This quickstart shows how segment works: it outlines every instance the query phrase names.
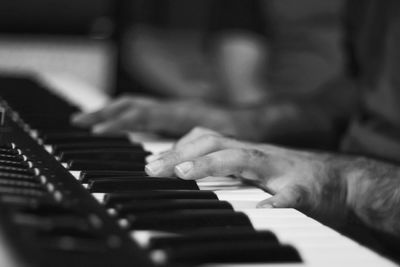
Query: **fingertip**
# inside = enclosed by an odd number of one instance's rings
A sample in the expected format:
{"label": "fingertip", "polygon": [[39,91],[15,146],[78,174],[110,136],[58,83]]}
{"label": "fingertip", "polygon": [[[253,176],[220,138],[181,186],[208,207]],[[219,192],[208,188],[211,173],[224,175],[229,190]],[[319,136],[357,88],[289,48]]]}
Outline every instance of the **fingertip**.
{"label": "fingertip", "polygon": [[150,163],[145,166],[145,172],[150,176],[159,176],[163,168],[163,164],[162,161],[158,160],[157,160]]}
{"label": "fingertip", "polygon": [[84,113],[76,113],[72,115],[70,120],[71,122],[71,123],[75,124],[79,124],[85,122],[86,114]]}
{"label": "fingertip", "polygon": [[190,179],[190,174],[193,169],[194,165],[194,163],[190,161],[186,162],[184,162],[174,167],[175,171],[175,172],[178,177],[184,179]]}
{"label": "fingertip", "polygon": [[264,200],[260,202],[256,205],[256,208],[261,209],[271,209],[275,208],[275,206],[273,202],[269,199],[265,199],[267,200]]}
{"label": "fingertip", "polygon": [[152,169],[147,164],[145,167],[145,171],[148,176],[155,176],[155,175]]}
{"label": "fingertip", "polygon": [[150,163],[154,161],[155,161],[160,158],[160,155],[158,154],[152,154],[154,155],[150,155],[145,158],[146,163]]}
{"label": "fingertip", "polygon": [[97,134],[102,134],[107,133],[111,130],[109,129],[110,127],[106,124],[98,124],[94,126],[93,125],[92,132],[92,133]]}

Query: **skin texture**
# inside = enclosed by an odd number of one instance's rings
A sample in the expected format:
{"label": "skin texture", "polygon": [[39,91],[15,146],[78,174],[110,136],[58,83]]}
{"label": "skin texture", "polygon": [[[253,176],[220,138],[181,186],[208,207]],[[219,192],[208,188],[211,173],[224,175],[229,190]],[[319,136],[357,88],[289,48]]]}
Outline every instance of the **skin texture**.
{"label": "skin texture", "polygon": [[179,100],[158,100],[150,97],[127,95],[111,102],[103,108],[95,112],[76,114],[72,119],[72,123],[78,126],[91,129],[96,133],[116,133],[130,131],[142,131],[156,133],[174,137],[180,137],[195,127],[199,126],[217,131],[223,134],[241,139],[253,141],[266,141],[293,145],[292,141],[306,145],[316,141],[320,142],[323,146],[332,140],[334,124],[333,115],[319,106],[306,103],[299,103],[292,101],[269,100],[261,104],[241,107],[224,106],[205,102],[185,99]]}
{"label": "skin texture", "polygon": [[372,228],[394,235],[400,236],[400,213],[398,208],[400,204],[400,168],[392,165],[365,158],[342,155],[335,155],[294,150],[263,144],[241,142],[234,139],[227,138],[213,131],[197,128],[177,142],[173,149],[162,154],[149,157],[146,169],[147,173],[152,176],[166,176],[175,175],[183,179],[191,180],[211,176],[234,176],[239,179],[250,180],[274,196],[259,203],[259,207],[274,208],[295,208],[308,213],[319,219],[327,221],[334,221],[337,226],[345,223],[349,213],[355,214],[363,223]]}
{"label": "skin texture", "polygon": [[[245,111],[241,115],[236,115],[228,109],[221,108],[209,103],[199,101],[181,100],[174,100],[168,101],[145,97],[137,96],[123,96],[108,105],[102,109],[95,112],[75,115],[71,120],[75,125],[92,128],[95,133],[114,133],[128,131],[146,131],[173,136],[181,136],[197,125],[212,128],[229,135],[235,135],[239,133],[238,129],[245,124],[247,115]],[[234,121],[234,118],[239,119],[241,116],[240,121]]]}

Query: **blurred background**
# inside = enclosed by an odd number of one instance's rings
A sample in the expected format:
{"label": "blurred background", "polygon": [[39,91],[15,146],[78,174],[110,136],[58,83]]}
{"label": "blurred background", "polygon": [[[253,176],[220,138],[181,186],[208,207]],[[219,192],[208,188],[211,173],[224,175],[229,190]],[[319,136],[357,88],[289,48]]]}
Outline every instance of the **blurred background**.
{"label": "blurred background", "polygon": [[[0,72],[28,72],[69,75],[81,80],[101,90],[116,94],[128,92],[147,93],[163,97],[169,96],[209,99],[218,101],[229,96],[231,102],[249,102],[265,98],[268,93],[267,87],[275,88],[281,92],[290,91],[295,84],[297,92],[304,90],[313,90],[337,73],[340,60],[336,47],[340,39],[340,30],[325,23],[331,16],[334,21],[343,1],[323,2],[316,0],[273,0],[269,1],[255,0],[89,0],[82,1],[74,0],[3,0],[0,4]],[[317,34],[314,39],[307,37],[306,21],[316,15],[324,18],[318,25],[329,25],[323,28],[323,34]],[[324,50],[316,57],[306,55],[313,44],[304,44],[304,40],[318,43]],[[224,88],[229,88],[229,94],[225,94]],[[314,30],[318,31],[318,27],[309,27]],[[270,87],[267,80],[274,82]]]}
{"label": "blurred background", "polygon": [[[172,60],[175,65],[195,64],[197,68],[192,75],[202,75],[206,72],[202,53],[205,37],[211,28],[217,29],[218,22],[224,21],[218,14],[224,1],[197,0],[186,1],[182,0],[169,1],[147,0],[89,0],[85,1],[71,0],[52,1],[48,0],[4,0],[0,5],[0,72],[11,72],[32,71],[42,73],[62,73],[75,76],[101,89],[112,92],[139,91],[147,91],[149,87],[158,87],[162,80],[155,84],[147,79],[147,72],[139,69],[148,62],[149,68],[153,68],[152,61],[159,56],[160,60],[168,61],[177,54],[181,54]],[[251,4],[239,20],[245,23],[252,15]],[[235,16],[243,11],[239,3]],[[137,61],[133,60],[126,57],[136,57]],[[155,91],[163,92],[161,87]]]}
{"label": "blurred background", "polygon": [[6,0],[0,2],[0,72],[30,72],[63,74],[77,77],[90,84],[104,90],[109,89],[113,82],[114,77],[112,72],[115,58],[115,46],[113,38],[115,5],[114,1],[102,0],[89,0],[85,1],[69,0],[52,1],[48,0]]}

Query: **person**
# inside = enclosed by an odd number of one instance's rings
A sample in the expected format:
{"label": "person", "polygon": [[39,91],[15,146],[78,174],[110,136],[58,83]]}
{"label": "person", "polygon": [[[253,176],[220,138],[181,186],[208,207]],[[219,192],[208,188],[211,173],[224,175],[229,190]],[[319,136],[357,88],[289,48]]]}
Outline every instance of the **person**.
{"label": "person", "polygon": [[149,175],[154,176],[176,175],[181,178],[190,180],[211,176],[226,176],[231,175],[256,184],[272,194],[272,197],[259,203],[260,208],[296,208],[324,221],[333,223],[340,228],[353,223],[366,227],[392,257],[399,259],[400,219],[400,117],[398,72],[400,68],[400,27],[400,2],[393,0],[386,1],[372,0],[351,0],[348,4],[348,19],[349,38],[348,45],[350,49],[354,73],[360,93],[360,105],[342,144],[342,151],[335,153],[291,149],[268,144],[245,142],[225,137],[214,131],[203,129],[195,129],[178,141],[172,150],[150,157],[146,170]]}
{"label": "person", "polygon": [[[352,98],[352,90],[343,89],[341,93],[334,93],[326,99],[339,98],[332,106],[324,101],[314,101],[322,91],[332,91],[332,84],[343,75],[341,42],[342,34],[340,19],[342,1],[321,2],[316,0],[287,1],[256,1],[250,2],[261,6],[268,20],[264,21],[270,29],[269,52],[265,56],[269,67],[256,75],[256,70],[266,65],[255,61],[263,54],[259,41],[255,41],[254,34],[249,34],[243,39],[243,34],[233,30],[238,28],[238,24],[229,24],[216,32],[221,38],[215,38],[219,51],[215,57],[220,66],[218,75],[227,89],[222,95],[227,103],[204,101],[199,98],[190,100],[186,98],[170,99],[162,99],[140,96],[126,96],[116,100],[97,112],[76,115],[72,121],[79,126],[90,127],[97,133],[105,133],[136,130],[154,132],[175,137],[181,136],[197,125],[213,129],[225,134],[248,140],[270,142],[312,147],[336,147],[337,136],[352,107],[349,103]],[[234,4],[243,5],[244,1],[224,1],[223,8]],[[260,76],[269,81],[264,85],[260,80]],[[318,107],[310,106],[316,102],[320,103]]]}
{"label": "person", "polygon": [[[209,66],[207,57],[203,51],[202,44],[205,38],[207,26],[206,18],[210,5],[209,1],[201,1],[197,0],[187,1],[178,0],[174,1],[133,0],[125,8],[125,25],[121,29],[122,34],[120,52],[120,70],[118,80],[119,86],[115,90],[117,94],[127,93],[146,94],[162,98],[169,97],[196,98],[211,100],[217,99],[218,95],[214,94],[213,73],[213,69]],[[192,17],[186,16],[186,12],[195,13]]]}

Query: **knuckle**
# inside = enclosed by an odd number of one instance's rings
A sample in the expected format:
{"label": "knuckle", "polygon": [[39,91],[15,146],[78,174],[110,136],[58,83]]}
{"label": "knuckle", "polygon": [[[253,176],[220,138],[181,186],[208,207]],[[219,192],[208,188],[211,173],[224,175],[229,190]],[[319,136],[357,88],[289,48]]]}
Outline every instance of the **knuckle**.
{"label": "knuckle", "polygon": [[192,131],[194,134],[201,135],[209,134],[218,135],[218,133],[212,130],[202,126],[196,126]]}
{"label": "knuckle", "polygon": [[131,103],[133,100],[133,98],[132,97],[128,95],[125,95],[117,99],[114,103],[115,105],[119,105]]}
{"label": "knuckle", "polygon": [[244,151],[248,158],[252,160],[256,159],[267,160],[269,156],[265,153],[259,150],[255,149],[245,149]]}
{"label": "knuckle", "polygon": [[110,117],[110,111],[109,113],[108,109],[104,109],[100,110],[94,113],[92,113],[92,117],[100,120],[105,121],[109,119]]}
{"label": "knuckle", "polygon": [[221,147],[222,142],[222,138],[218,136],[211,134],[206,134],[201,137],[202,141],[203,141],[213,147],[217,147],[215,148]]}
{"label": "knuckle", "polygon": [[297,207],[309,206],[307,204],[309,201],[308,196],[310,196],[310,192],[309,191],[305,186],[299,185],[294,185],[291,189],[291,194],[293,198],[293,204]]}
{"label": "knuckle", "polygon": [[203,174],[207,176],[211,176],[213,175],[215,170],[223,168],[223,164],[222,161],[214,157],[214,158],[210,156],[205,156],[195,161],[195,165],[197,169],[202,171]]}
{"label": "knuckle", "polygon": [[182,157],[180,152],[176,151],[172,151],[163,156],[162,161],[163,159],[164,164],[170,165],[172,164],[176,164],[180,162],[181,162]]}
{"label": "knuckle", "polygon": [[268,156],[262,152],[258,150],[254,149],[239,148],[237,149],[232,149],[229,153],[228,151],[228,155],[234,155],[237,162],[242,164],[238,164],[242,167],[238,167],[238,172],[241,172],[248,168],[252,166],[256,166],[260,165],[256,163],[263,162],[267,162],[268,158]]}
{"label": "knuckle", "polygon": [[201,135],[205,133],[206,133],[206,129],[203,127],[197,126],[193,128],[190,132],[190,134],[197,135]]}

